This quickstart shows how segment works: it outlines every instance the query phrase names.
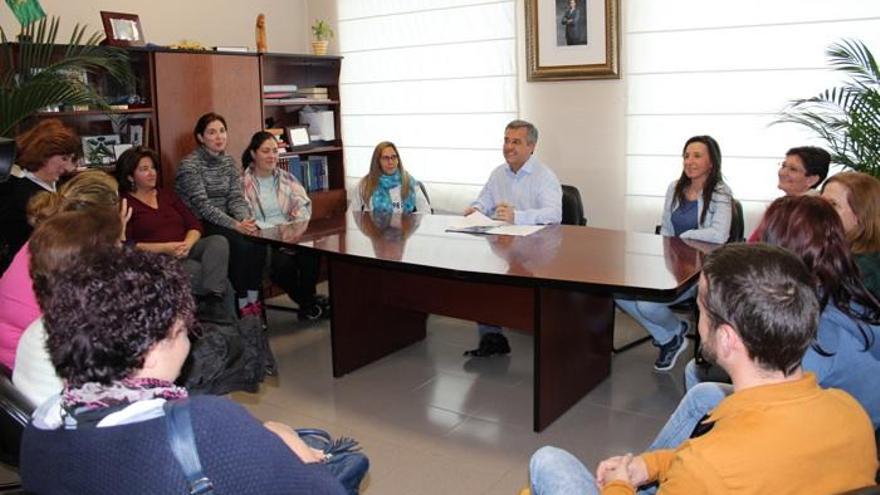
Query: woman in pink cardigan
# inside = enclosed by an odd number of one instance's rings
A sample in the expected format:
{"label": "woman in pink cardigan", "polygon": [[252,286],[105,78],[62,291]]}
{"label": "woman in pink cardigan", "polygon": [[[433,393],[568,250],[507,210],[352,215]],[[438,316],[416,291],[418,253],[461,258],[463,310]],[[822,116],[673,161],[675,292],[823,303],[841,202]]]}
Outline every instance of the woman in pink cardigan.
{"label": "woman in pink cardigan", "polygon": [[[18,252],[0,280],[0,362],[10,370],[14,369],[16,349],[21,335],[28,326],[41,315],[32,286],[32,280],[29,273],[30,255],[27,243]],[[41,192],[34,196],[28,204],[27,213],[30,223],[34,225],[60,212],[77,210],[90,206],[118,205],[117,182],[113,177],[102,171],[95,170],[81,173],[60,187],[57,192]]]}

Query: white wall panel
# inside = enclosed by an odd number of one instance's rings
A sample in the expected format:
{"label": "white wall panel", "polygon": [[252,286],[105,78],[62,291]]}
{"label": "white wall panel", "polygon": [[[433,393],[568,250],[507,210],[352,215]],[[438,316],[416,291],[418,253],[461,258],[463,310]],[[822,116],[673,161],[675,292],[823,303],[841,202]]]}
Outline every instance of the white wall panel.
{"label": "white wall panel", "polygon": [[436,9],[402,13],[398,15],[383,15],[339,21],[339,40],[340,50],[344,53],[393,48],[497,39],[511,39],[515,38],[514,27],[515,14],[512,1],[469,6],[452,9]]}
{"label": "white wall panel", "polygon": [[346,146],[374,147],[377,142],[388,140],[397,143],[405,143],[410,147],[435,147],[441,144],[446,148],[463,149],[481,149],[500,150],[503,142],[503,128],[508,122],[516,117],[516,113],[492,113],[486,114],[372,116],[349,116],[343,122]]}
{"label": "white wall panel", "polygon": [[763,26],[711,30],[699,29],[664,32],[633,33],[628,36],[628,66],[631,74],[666,72],[755,70],[760,69],[825,68],[825,51],[827,46],[843,37],[857,38],[874,45],[880,44],[880,32],[877,20],[868,20],[818,24]]}

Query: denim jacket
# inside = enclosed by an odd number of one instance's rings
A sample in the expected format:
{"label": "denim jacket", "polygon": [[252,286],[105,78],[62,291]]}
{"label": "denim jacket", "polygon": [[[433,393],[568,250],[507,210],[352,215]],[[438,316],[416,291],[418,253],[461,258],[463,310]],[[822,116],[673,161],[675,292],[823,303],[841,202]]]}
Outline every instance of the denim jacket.
{"label": "denim jacket", "polygon": [[[732,190],[724,183],[719,181],[712,196],[704,221],[699,223],[699,228],[684,232],[678,237],[718,244],[728,242],[732,218]],[[666,193],[660,233],[665,236],[675,236],[671,219],[672,213],[677,206],[674,196],[677,180],[670,183]],[[698,199],[698,215],[702,216],[703,204],[702,194]]]}

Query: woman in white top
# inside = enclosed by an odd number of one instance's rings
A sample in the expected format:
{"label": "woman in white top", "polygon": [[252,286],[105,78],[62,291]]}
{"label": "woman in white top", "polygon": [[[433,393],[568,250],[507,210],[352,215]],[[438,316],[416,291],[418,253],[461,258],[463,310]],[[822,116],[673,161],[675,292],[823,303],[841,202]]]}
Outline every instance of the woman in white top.
{"label": "woman in white top", "polygon": [[405,171],[396,146],[392,142],[382,141],[375,147],[372,157],[369,172],[360,182],[351,204],[352,211],[364,211],[382,213],[431,213],[430,205],[419,183],[410,174]]}

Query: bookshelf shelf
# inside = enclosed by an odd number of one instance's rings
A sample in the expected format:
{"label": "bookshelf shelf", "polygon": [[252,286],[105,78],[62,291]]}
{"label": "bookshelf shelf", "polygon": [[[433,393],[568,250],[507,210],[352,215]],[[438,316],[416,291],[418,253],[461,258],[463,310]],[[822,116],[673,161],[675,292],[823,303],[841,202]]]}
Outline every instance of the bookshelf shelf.
{"label": "bookshelf shelf", "polygon": [[339,105],[339,101],[335,100],[300,99],[297,99],[284,102],[278,102],[264,99],[264,107],[288,107],[295,106],[318,105],[322,105],[335,106]]}
{"label": "bookshelf shelf", "polygon": [[101,110],[73,111],[45,112],[39,112],[34,115],[40,118],[63,117],[92,116],[105,116],[119,114],[150,114],[154,112],[153,107],[144,107],[142,108],[133,108],[117,110],[109,110],[105,111]]}
{"label": "bookshelf shelf", "polygon": [[332,152],[338,151],[342,151],[343,148],[340,146],[321,146],[317,147],[314,147],[299,149],[290,150],[284,153],[279,155],[279,158],[287,157],[295,155],[301,155],[316,154]]}
{"label": "bookshelf shelf", "polygon": [[[320,218],[344,211],[347,206],[345,191],[345,172],[340,122],[341,102],[339,91],[339,76],[342,58],[337,56],[294,55],[271,53],[260,55],[263,91],[262,96],[263,122],[266,127],[284,129],[288,127],[309,124],[301,120],[299,109],[308,105],[321,106],[333,113],[332,131],[335,139],[301,148],[288,150],[278,158],[298,156],[304,161],[319,160],[324,173],[321,177],[328,190],[309,192],[312,202],[312,218]],[[298,91],[303,91],[307,88],[326,88],[326,95],[318,94],[323,98],[294,98],[282,100],[264,97],[267,92],[266,85],[280,88],[296,86]],[[321,132],[310,132],[310,134],[325,134],[329,129],[320,129]]]}

